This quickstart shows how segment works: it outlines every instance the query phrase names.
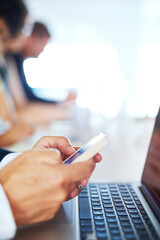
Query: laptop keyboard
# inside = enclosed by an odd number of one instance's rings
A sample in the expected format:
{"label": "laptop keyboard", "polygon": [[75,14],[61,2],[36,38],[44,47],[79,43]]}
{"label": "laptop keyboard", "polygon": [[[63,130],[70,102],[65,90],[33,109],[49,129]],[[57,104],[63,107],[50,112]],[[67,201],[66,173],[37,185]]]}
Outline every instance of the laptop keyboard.
{"label": "laptop keyboard", "polygon": [[81,240],[97,240],[101,239],[120,240],[147,240],[154,239],[158,240],[159,238],[142,204],[133,188],[131,184],[122,184],[108,183],[110,184],[101,183],[99,184],[91,183],[84,187],[80,194],[78,198],[79,204],[79,210],[80,232]]}

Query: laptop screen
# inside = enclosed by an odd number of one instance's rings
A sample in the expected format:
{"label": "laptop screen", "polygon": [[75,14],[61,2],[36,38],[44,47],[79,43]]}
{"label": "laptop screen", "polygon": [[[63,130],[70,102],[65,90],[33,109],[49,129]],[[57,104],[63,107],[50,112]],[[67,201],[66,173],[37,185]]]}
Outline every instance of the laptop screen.
{"label": "laptop screen", "polygon": [[[149,202],[152,207],[155,208],[152,210],[156,210],[156,216],[158,213],[158,219],[160,219],[160,172],[160,107],[156,118],[152,136],[150,144],[146,161],[143,172],[142,179],[143,187],[142,191],[147,193],[148,191],[148,196],[151,196],[146,200],[150,200]],[[151,203],[154,200],[155,205]],[[145,196],[147,195],[146,193]]]}

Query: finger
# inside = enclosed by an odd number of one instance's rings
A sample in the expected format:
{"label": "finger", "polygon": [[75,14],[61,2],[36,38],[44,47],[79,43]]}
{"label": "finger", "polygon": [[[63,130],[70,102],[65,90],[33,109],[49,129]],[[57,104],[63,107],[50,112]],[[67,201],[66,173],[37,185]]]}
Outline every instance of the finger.
{"label": "finger", "polygon": [[74,148],[66,137],[56,136],[52,137],[54,136],[45,136],[47,137],[43,137],[37,142],[38,143],[34,145],[34,149],[36,147],[44,149],[49,148],[55,148],[59,149],[59,151],[63,154],[68,155],[68,156],[74,153],[75,151],[75,149]]}
{"label": "finger", "polygon": [[80,183],[82,186],[86,186],[88,184],[89,178],[87,178],[82,180],[81,179]]}
{"label": "finger", "polygon": [[77,182],[79,182],[84,179],[89,178],[95,167],[95,161],[94,163],[93,159],[91,159],[87,161],[82,163],[83,162],[79,162],[72,164],[60,166],[61,168],[61,174],[63,174],[64,180],[65,178],[68,183]]}
{"label": "finger", "polygon": [[75,189],[70,193],[70,197],[71,199],[77,196],[77,194],[78,196],[81,191],[82,191],[83,187],[80,183],[76,189]]}
{"label": "finger", "polygon": [[94,158],[96,162],[100,162],[102,159],[102,157],[100,153],[97,153],[94,157]]}

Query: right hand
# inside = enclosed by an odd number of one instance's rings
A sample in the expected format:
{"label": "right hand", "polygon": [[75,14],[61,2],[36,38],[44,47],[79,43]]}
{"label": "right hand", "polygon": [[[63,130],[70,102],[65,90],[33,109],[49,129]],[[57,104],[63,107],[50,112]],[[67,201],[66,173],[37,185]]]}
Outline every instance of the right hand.
{"label": "right hand", "polygon": [[15,160],[11,162],[3,168],[0,172],[0,181],[7,196],[10,203],[15,220],[18,225],[29,224],[48,220],[54,217],[56,213],[60,207],[62,202],[68,199],[70,195],[77,186],[80,181],[89,177],[94,169],[96,162],[94,158],[85,162],[81,163],[77,163],[69,165],[62,164],[62,160],[60,154],[56,151],[34,151],[36,150],[26,152],[18,156]]}

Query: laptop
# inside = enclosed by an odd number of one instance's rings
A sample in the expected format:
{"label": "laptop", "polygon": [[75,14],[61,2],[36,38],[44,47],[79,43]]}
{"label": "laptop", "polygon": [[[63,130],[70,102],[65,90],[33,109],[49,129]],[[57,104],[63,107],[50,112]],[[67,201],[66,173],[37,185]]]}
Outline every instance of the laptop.
{"label": "laptop", "polygon": [[105,183],[107,182],[95,183],[91,182],[85,187],[84,187],[79,196],[63,204],[54,219],[49,221],[19,228],[14,239],[33,240],[54,240],[101,240],[99,239],[108,240],[160,240],[160,108],[156,118],[145,164],[140,183],[122,182]]}

